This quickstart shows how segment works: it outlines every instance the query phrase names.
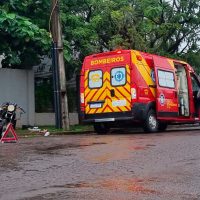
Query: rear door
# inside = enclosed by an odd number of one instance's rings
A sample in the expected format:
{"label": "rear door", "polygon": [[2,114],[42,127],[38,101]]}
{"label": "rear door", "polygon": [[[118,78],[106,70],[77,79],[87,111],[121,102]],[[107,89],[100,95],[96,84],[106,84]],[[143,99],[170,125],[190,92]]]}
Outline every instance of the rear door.
{"label": "rear door", "polygon": [[[131,104],[130,81],[130,68],[128,64],[120,62],[120,64],[116,63],[111,65],[107,64],[96,66],[91,69],[86,69],[84,75],[85,90],[84,94],[85,98],[85,114],[95,114],[106,113],[131,111]],[[125,61],[125,58],[120,60]],[[113,55],[112,57],[109,59],[112,59]],[[106,59],[108,58],[103,58]]]}
{"label": "rear door", "polygon": [[106,107],[107,103],[107,84],[105,78],[105,74],[106,70],[105,68],[95,67],[96,68],[88,69],[87,70],[86,69],[84,78],[85,78],[84,82],[85,86],[84,94],[85,100],[85,110],[86,114],[93,114],[97,113],[105,107]]}
{"label": "rear door", "polygon": [[156,106],[157,118],[160,119],[175,119],[177,118],[179,114],[178,103],[177,91],[175,73],[174,67],[167,59],[160,57],[155,56],[154,58],[156,83],[157,87],[156,96]]}
{"label": "rear door", "polygon": [[123,112],[130,111],[131,109],[131,100],[130,73],[130,66],[127,64],[123,64],[125,65],[117,66],[112,66],[108,69],[110,76],[110,80],[108,84],[108,97],[107,95],[108,101],[108,108],[107,112]]}

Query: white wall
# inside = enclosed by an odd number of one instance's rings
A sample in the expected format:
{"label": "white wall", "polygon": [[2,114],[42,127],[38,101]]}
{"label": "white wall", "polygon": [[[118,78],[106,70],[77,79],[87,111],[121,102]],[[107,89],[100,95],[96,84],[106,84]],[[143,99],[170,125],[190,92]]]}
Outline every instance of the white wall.
{"label": "white wall", "polygon": [[[55,113],[35,113],[35,125],[38,126],[51,125],[55,125]],[[70,126],[71,125],[75,125],[79,123],[78,118],[78,113],[69,113]]]}
{"label": "white wall", "polygon": [[26,112],[22,117],[17,123],[17,126],[26,125],[34,125],[35,123],[35,105],[34,84],[34,75],[33,70],[29,70],[9,69],[1,68],[0,71],[0,104],[8,101],[16,103],[23,108]]}

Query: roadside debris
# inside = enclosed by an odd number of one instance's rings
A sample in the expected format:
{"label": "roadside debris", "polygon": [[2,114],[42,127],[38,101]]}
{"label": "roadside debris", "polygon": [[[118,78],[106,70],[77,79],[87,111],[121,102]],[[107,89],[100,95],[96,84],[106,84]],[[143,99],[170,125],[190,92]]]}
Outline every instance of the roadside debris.
{"label": "roadside debris", "polygon": [[42,135],[45,136],[45,137],[50,135],[50,132],[46,129],[41,130],[39,127],[31,127],[33,128],[28,128],[29,131],[34,132],[39,132],[37,133]]}
{"label": "roadside debris", "polygon": [[28,128],[28,130],[34,132],[38,132],[42,130],[37,127],[31,127],[33,128]]}
{"label": "roadside debris", "polygon": [[46,129],[41,130],[43,131],[39,131],[44,134],[45,137],[50,135],[50,132]]}

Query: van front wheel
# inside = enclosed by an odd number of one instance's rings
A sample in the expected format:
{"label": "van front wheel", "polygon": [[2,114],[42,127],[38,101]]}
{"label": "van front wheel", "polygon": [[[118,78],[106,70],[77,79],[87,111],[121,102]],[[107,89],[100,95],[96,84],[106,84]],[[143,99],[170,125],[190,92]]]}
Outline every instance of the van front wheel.
{"label": "van front wheel", "polygon": [[158,131],[158,120],[157,120],[155,111],[151,109],[151,110],[148,111],[147,117],[144,124],[144,131],[147,132],[151,132],[149,133],[156,132]]}
{"label": "van front wheel", "polygon": [[105,134],[109,132],[110,128],[108,127],[109,126],[104,123],[95,123],[94,125],[94,129],[97,134]]}

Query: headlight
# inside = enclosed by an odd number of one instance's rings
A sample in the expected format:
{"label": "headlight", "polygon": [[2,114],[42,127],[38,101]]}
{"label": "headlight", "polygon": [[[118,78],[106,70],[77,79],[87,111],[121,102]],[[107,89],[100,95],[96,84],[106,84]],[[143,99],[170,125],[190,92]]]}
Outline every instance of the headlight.
{"label": "headlight", "polygon": [[13,112],[15,110],[15,106],[13,105],[9,105],[7,108],[7,109],[9,112]]}

